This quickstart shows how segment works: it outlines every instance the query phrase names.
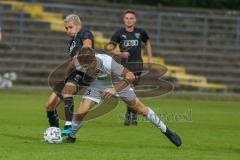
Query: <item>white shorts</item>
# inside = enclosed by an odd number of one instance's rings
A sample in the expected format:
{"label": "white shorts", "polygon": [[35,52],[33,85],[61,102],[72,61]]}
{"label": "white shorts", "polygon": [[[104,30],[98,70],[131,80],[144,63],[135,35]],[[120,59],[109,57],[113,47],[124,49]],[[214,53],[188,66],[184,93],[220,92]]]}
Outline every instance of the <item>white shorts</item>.
{"label": "white shorts", "polygon": [[[108,87],[101,86],[101,87],[99,88],[88,87],[82,98],[85,99],[89,99],[97,103],[100,103],[101,101],[101,91],[105,88],[106,88]],[[132,100],[136,99],[136,96],[133,89],[129,86],[125,88],[116,94],[115,96],[119,97],[122,100],[126,102],[132,101]],[[102,88],[101,88],[102,87],[104,88]]]}

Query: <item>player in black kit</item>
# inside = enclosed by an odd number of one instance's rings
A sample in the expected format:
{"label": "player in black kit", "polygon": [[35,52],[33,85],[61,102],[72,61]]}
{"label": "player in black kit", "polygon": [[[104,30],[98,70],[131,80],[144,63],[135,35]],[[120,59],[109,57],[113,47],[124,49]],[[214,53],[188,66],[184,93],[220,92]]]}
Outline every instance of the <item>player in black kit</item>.
{"label": "player in black kit", "polygon": [[[83,77],[83,73],[81,72],[75,71],[70,74],[67,78],[64,83],[60,85],[56,85],[51,94],[45,107],[46,108],[49,125],[52,126],[59,127],[59,123],[57,114],[56,113],[56,107],[60,101],[60,99],[62,99],[65,105],[65,112],[66,120],[64,128],[63,134],[69,134],[71,131],[68,129],[71,128],[71,124],[73,111],[73,96],[72,96],[77,90],[77,85],[83,86],[84,85],[89,85],[83,83],[81,77]],[[93,35],[91,31],[85,28],[82,28],[81,22],[80,18],[77,15],[73,14],[69,14],[64,20],[65,25],[66,33],[71,39],[69,42],[69,46],[68,48],[69,52],[69,56],[71,59],[79,52],[81,48],[85,47],[89,47],[93,48],[94,46],[94,39]]]}
{"label": "player in black kit", "polygon": [[[107,50],[114,55],[121,57],[121,64],[131,71],[135,74],[136,80],[133,84],[137,85],[138,81],[138,77],[140,76],[143,66],[142,62],[143,62],[141,54],[142,46],[142,42],[144,44],[148,58],[148,62],[149,66],[151,65],[152,61],[152,50],[148,35],[143,29],[136,27],[135,28],[136,20],[136,12],[132,10],[125,10],[123,16],[124,27],[119,29],[112,35],[111,40],[111,41],[106,47]],[[130,125],[131,121],[133,125],[137,125],[138,121],[137,120],[137,113],[134,111],[129,107],[127,107],[127,112],[126,112],[125,116],[124,125]],[[119,52],[115,50],[117,43],[119,46],[120,52]]]}

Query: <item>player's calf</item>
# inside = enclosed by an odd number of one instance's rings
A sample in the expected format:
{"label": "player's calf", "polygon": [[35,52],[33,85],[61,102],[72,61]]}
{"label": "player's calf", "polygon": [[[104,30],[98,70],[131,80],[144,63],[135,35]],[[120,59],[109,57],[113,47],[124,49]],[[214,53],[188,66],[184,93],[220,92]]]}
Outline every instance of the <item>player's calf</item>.
{"label": "player's calf", "polygon": [[132,117],[131,121],[132,125],[137,126],[138,124],[138,113],[134,111],[132,111]]}
{"label": "player's calf", "polygon": [[72,121],[74,106],[73,97],[65,97],[64,96],[63,101],[65,105],[65,116],[66,120],[63,132],[62,133],[63,137],[65,135],[68,135],[72,133],[71,126],[72,128],[72,124],[71,120]]}
{"label": "player's calf", "polygon": [[125,114],[124,124],[125,126],[129,126],[131,122],[131,114],[127,112]]}
{"label": "player's calf", "polygon": [[59,127],[59,121],[56,110],[52,111],[47,111],[48,122],[49,122],[50,127]]}

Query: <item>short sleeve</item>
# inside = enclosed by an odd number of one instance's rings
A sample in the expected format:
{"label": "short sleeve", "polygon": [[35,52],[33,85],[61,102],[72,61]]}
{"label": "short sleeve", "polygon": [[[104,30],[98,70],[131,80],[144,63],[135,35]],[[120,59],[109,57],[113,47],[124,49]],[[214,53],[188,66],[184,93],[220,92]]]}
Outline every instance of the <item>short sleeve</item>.
{"label": "short sleeve", "polygon": [[107,55],[100,54],[97,56],[101,59],[102,59],[103,64],[105,69],[106,69],[109,74],[112,74],[116,76],[121,77],[122,73],[124,69],[124,67],[120,64],[116,62],[113,58]]}
{"label": "short sleeve", "polygon": [[121,77],[122,75],[122,71],[123,73],[124,68],[121,64],[117,63],[114,59],[112,59],[111,68],[111,73],[116,76]]}
{"label": "short sleeve", "polygon": [[119,30],[117,31],[112,35],[111,40],[111,41],[116,43],[120,43],[121,39],[120,38],[120,34]]}
{"label": "short sleeve", "polygon": [[82,40],[85,41],[83,40],[89,39],[93,40],[93,35],[91,31],[87,30],[85,30],[82,36]]}
{"label": "short sleeve", "polygon": [[149,39],[149,37],[146,31],[144,30],[142,30],[141,33],[142,40],[145,44]]}

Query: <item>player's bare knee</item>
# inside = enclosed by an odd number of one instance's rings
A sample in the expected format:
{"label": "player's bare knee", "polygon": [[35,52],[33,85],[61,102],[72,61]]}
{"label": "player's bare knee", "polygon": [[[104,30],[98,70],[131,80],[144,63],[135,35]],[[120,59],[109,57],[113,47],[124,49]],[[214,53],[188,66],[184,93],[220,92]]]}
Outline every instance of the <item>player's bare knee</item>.
{"label": "player's bare knee", "polygon": [[55,110],[56,107],[58,103],[58,99],[51,99],[46,103],[45,108],[47,111],[51,111]]}
{"label": "player's bare knee", "polygon": [[45,106],[46,111],[51,111],[55,110],[55,107],[56,105],[50,102],[51,103],[47,102]]}
{"label": "player's bare knee", "polygon": [[141,101],[137,99],[135,105],[133,107],[134,110],[140,114],[144,116],[146,116],[148,113],[148,109],[147,108]]}
{"label": "player's bare knee", "polygon": [[77,88],[75,84],[68,82],[64,87],[61,93],[63,96],[63,97],[67,97],[71,96],[76,93],[76,88]]}
{"label": "player's bare knee", "polygon": [[75,118],[74,119],[78,121],[82,121],[89,111],[85,111],[80,113],[75,114]]}
{"label": "player's bare knee", "polygon": [[127,74],[126,72],[126,79],[127,79],[131,82],[133,82],[135,80],[135,76],[132,72],[128,72]]}
{"label": "player's bare knee", "polygon": [[146,116],[147,115],[146,110],[145,108],[141,107],[139,108],[138,109],[138,113],[144,116]]}
{"label": "player's bare knee", "polygon": [[130,101],[124,101],[129,107],[133,108],[137,103],[137,99],[134,99]]}

